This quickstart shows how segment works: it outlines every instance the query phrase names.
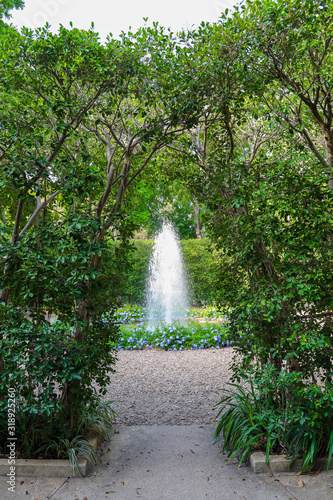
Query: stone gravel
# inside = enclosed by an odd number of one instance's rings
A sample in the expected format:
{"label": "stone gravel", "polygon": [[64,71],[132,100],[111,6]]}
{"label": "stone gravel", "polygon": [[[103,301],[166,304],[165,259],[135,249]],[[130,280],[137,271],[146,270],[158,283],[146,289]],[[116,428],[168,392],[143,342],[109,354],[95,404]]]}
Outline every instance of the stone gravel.
{"label": "stone gravel", "polygon": [[120,351],[115,367],[116,371],[112,376],[112,381],[108,388],[108,393],[104,399],[115,401],[114,407],[119,415],[117,421],[118,425],[175,425],[208,424],[214,422],[218,409],[213,407],[221,400],[222,390],[230,380],[231,373],[229,369],[233,355],[233,348],[200,350],[166,351],[153,348],[140,351]]}

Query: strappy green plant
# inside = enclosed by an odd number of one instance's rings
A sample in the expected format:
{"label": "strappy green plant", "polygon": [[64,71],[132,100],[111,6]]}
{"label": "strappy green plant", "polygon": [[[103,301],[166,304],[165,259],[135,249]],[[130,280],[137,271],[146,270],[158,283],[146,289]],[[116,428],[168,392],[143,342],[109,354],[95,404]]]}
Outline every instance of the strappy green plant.
{"label": "strappy green plant", "polygon": [[311,471],[313,464],[320,455],[327,455],[327,467],[326,471],[328,472],[329,466],[333,453],[333,418],[330,426],[325,425],[325,419],[318,418],[317,421],[308,417],[312,413],[308,410],[306,413],[306,417],[303,416],[291,425],[290,426],[286,435],[286,442],[289,443],[288,451],[288,455],[291,459],[291,463],[298,457],[302,456],[302,473],[306,470]]}
{"label": "strappy green plant", "polygon": [[75,466],[82,477],[83,474],[80,468],[78,459],[79,454],[83,455],[91,463],[93,467],[98,462],[102,463],[100,458],[90,443],[88,443],[86,439],[79,435],[74,438],[70,443],[69,440],[63,440],[63,444],[66,448],[71,466],[74,474]]}
{"label": "strappy green plant", "polygon": [[[284,408],[276,402],[269,392],[269,384],[265,387],[261,384],[250,382],[248,388],[237,384],[228,384],[232,389],[225,389],[223,398],[215,407],[221,407],[216,418],[218,422],[213,442],[214,443],[222,433],[224,439],[223,450],[229,457],[238,456],[240,464],[249,457],[252,451],[257,448],[265,449],[267,466],[269,463],[269,457],[270,453],[283,450],[290,459],[290,467],[297,458],[302,458],[302,465],[301,470],[310,472],[313,465],[319,457],[326,456],[328,460],[327,465],[327,472],[333,455],[333,411],[330,405],[320,408],[320,392],[307,407],[301,405],[301,396],[305,394],[307,388],[298,389],[294,386],[294,394],[289,390],[289,399]],[[309,402],[309,397],[304,397],[303,403]]]}
{"label": "strappy green plant", "polygon": [[232,390],[225,389],[223,398],[216,406],[221,408],[216,418],[219,422],[214,437],[213,444],[222,432],[224,440],[223,449],[231,459],[234,455],[238,455],[240,464],[249,457],[253,448],[262,447],[266,442],[266,461],[268,462],[269,454],[279,440],[279,429],[274,429],[270,420],[272,416],[273,409],[268,406],[267,401],[260,394],[256,393],[253,385],[251,382],[249,390],[238,384],[227,384],[233,388]]}
{"label": "strappy green plant", "polygon": [[83,413],[81,420],[78,427],[78,431],[87,434],[89,431],[99,435],[104,439],[110,441],[110,437],[112,432],[118,415],[111,405],[115,402],[113,401],[103,401],[95,400]]}

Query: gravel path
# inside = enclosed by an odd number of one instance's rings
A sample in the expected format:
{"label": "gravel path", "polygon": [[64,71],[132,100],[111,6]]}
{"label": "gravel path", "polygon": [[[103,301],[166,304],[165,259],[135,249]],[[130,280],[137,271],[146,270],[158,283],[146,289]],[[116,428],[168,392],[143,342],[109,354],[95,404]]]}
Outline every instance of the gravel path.
{"label": "gravel path", "polygon": [[230,379],[229,367],[232,359],[233,352],[231,348],[219,349],[175,351],[164,351],[156,349],[150,349],[139,351],[119,351],[116,366],[116,373],[112,375],[112,382],[108,389],[108,393],[104,398],[117,402],[115,408],[119,415],[118,424],[125,425],[175,425],[208,424],[213,422],[218,410],[213,406],[221,400],[221,390]]}

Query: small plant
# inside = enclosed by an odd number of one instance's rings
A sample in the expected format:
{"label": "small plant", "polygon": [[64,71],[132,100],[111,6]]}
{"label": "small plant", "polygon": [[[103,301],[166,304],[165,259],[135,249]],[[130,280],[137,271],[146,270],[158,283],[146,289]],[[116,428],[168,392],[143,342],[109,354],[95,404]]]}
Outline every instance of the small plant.
{"label": "small plant", "polygon": [[224,438],[223,451],[227,453],[229,457],[238,456],[240,464],[249,457],[254,448],[266,448],[266,462],[268,463],[269,454],[280,442],[280,428],[271,424],[276,424],[275,415],[275,408],[271,408],[268,404],[267,400],[263,399],[255,390],[251,382],[249,390],[237,384],[229,384],[234,390],[224,390],[225,395],[222,399],[216,406],[221,406],[220,410],[216,418],[220,419],[214,437],[213,444],[222,432]]}
{"label": "small plant", "polygon": [[78,427],[78,431],[84,432],[85,435],[90,432],[100,435],[104,439],[110,440],[110,435],[116,421],[116,418],[118,415],[112,407],[113,401],[100,401],[96,399],[93,405],[91,405],[84,410],[81,420]]}
{"label": "small plant", "polygon": [[329,387],[316,387],[311,384],[305,384],[301,387],[296,385],[290,390],[291,400],[288,411],[288,421],[286,432],[285,440],[288,445],[288,454],[292,461],[297,457],[302,457],[302,471],[307,470],[311,471],[312,465],[318,457],[326,456],[328,460],[327,470],[333,454],[333,397],[332,392]]}
{"label": "small plant", "polygon": [[76,467],[82,477],[83,474],[78,463],[78,455],[81,454],[94,466],[98,462],[102,463],[101,459],[93,448],[91,444],[86,441],[86,439],[79,435],[80,436],[76,436],[70,443],[68,440],[63,440],[63,444],[66,449],[73,472],[74,473]]}
{"label": "small plant", "polygon": [[[315,392],[311,386],[300,386],[292,382],[288,373],[281,377],[273,389],[273,384],[268,380],[266,371],[265,380],[249,382],[249,389],[237,384],[229,384],[232,389],[224,391],[224,396],[218,405],[220,410],[216,418],[219,422],[215,433],[213,443],[222,434],[224,439],[223,450],[231,458],[236,455],[241,463],[248,458],[254,449],[260,449],[266,452],[266,462],[268,466],[270,453],[285,453],[290,459],[290,466],[296,458],[302,458],[302,472],[307,470],[311,473],[311,468],[318,458],[323,456],[328,459],[327,471],[333,454],[333,420],[332,399],[324,388]],[[283,392],[288,395],[287,402],[283,405],[283,398],[276,398],[277,394],[281,396]]]}
{"label": "small plant", "polygon": [[66,438],[60,439],[55,436],[46,436],[44,438],[44,444],[35,453],[43,453],[44,456],[51,456],[52,458],[63,459],[68,458],[74,474],[75,468],[76,467],[80,475],[83,475],[78,462],[79,454],[83,455],[94,466],[98,461],[102,463],[98,455],[91,444],[86,439],[83,435],[78,435],[72,439]]}

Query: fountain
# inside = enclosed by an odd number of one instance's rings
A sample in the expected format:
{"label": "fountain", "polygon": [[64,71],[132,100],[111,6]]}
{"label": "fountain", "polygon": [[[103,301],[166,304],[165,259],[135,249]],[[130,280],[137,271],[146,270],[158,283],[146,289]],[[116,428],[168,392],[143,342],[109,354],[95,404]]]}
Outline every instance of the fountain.
{"label": "fountain", "polygon": [[155,238],[154,250],[149,266],[149,278],[147,290],[147,299],[149,323],[151,328],[159,321],[163,321],[169,324],[186,316],[187,301],[186,282],[183,266],[181,251],[177,236],[170,222],[164,222],[161,230]]}

